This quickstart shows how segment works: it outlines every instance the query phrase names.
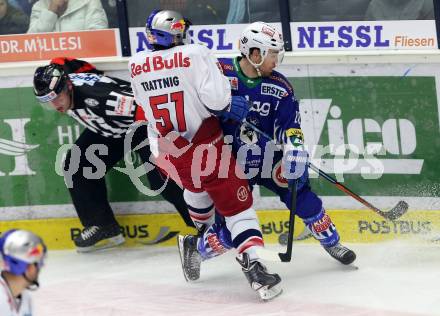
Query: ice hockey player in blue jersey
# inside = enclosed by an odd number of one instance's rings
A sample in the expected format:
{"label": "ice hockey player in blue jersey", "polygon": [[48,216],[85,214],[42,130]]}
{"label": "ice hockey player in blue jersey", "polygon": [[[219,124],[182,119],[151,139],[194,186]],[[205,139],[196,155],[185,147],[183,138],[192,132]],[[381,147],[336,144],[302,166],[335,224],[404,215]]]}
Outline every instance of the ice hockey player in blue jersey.
{"label": "ice hockey player in blue jersey", "polygon": [[[282,74],[273,70],[282,60],[284,53],[284,44],[281,33],[271,26],[262,22],[256,22],[249,25],[240,36],[239,47],[242,56],[231,59],[219,59],[224,73],[230,80],[232,94],[245,96],[253,104],[246,120],[269,135],[273,135],[273,143],[252,129],[245,123],[237,123],[223,122],[224,135],[233,135],[232,147],[238,161],[246,172],[251,186],[260,185],[276,193],[289,209],[291,205],[288,181],[298,178],[296,215],[301,218],[312,234],[332,257],[344,264],[351,264],[356,258],[355,253],[340,243],[340,237],[335,226],[323,207],[322,201],[310,188],[306,166],[308,155],[304,147],[299,108],[292,86]],[[186,279],[195,280],[200,277],[200,261],[220,255],[232,247],[229,234],[221,219],[206,229],[201,236],[186,235],[185,238],[194,239],[185,250],[187,261],[182,264]],[[282,149],[276,149],[274,142],[284,145]]]}

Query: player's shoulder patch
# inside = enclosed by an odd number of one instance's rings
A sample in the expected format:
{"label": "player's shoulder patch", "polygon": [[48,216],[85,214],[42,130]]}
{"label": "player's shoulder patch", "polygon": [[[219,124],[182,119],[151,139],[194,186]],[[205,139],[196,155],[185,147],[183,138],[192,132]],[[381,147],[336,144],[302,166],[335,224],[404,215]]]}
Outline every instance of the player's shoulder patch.
{"label": "player's shoulder patch", "polygon": [[92,86],[98,81],[100,80],[101,76],[93,73],[71,73],[73,74],[68,74],[69,78],[75,87],[76,86],[81,86],[85,84]]}
{"label": "player's shoulder patch", "polygon": [[222,69],[223,73],[227,73],[234,70],[232,63],[232,59],[228,58],[219,58],[218,60]]}
{"label": "player's shoulder patch", "polygon": [[293,137],[297,143],[293,145],[303,145],[304,141],[304,136],[302,130],[298,128],[290,128],[285,131],[287,137],[289,138]]}

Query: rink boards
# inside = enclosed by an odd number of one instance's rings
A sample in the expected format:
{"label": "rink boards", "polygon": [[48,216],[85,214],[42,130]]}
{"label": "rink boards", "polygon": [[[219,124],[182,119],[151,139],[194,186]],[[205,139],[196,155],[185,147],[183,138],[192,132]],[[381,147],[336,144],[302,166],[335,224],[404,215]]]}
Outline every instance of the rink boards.
{"label": "rink boards", "polygon": [[[378,242],[395,239],[410,240],[416,242],[426,242],[440,236],[440,223],[438,219],[440,215],[440,211],[411,211],[394,222],[386,220],[371,211],[365,210],[330,210],[328,212],[339,231],[342,238],[345,242],[365,243]],[[194,229],[186,227],[178,214],[146,214],[142,215],[122,215],[117,217],[126,240],[126,247],[145,245],[174,246],[176,241],[175,236],[179,234],[194,233]],[[74,249],[72,239],[81,232],[81,226],[77,218],[58,218],[56,219],[39,219],[2,222],[1,228],[3,231],[12,228],[28,229],[42,236],[50,249]],[[278,210],[262,210],[258,212],[262,231],[267,244],[278,244],[288,230],[288,211]],[[297,218],[295,225],[295,236],[304,236],[304,224]],[[300,242],[308,242],[314,240],[310,236]]]}

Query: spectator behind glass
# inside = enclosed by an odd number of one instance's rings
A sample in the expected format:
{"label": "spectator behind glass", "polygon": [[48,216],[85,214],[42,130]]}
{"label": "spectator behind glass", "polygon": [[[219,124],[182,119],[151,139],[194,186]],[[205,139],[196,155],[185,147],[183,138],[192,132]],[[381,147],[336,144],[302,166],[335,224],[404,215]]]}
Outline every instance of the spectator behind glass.
{"label": "spectator behind glass", "polygon": [[289,0],[291,22],[310,22],[333,21],[363,21],[364,19],[367,8],[371,0],[351,0],[347,1],[335,0]]}
{"label": "spectator behind glass", "polygon": [[229,7],[229,11],[227,15],[226,23],[229,24],[250,23],[258,21],[273,22],[280,22],[280,17],[279,6],[278,1],[260,0],[230,0]]}
{"label": "spectator behind glass", "polygon": [[108,27],[111,28],[118,28],[119,24],[118,21],[118,17],[116,4],[117,0],[101,0],[102,5],[106,14],[108,21]]}
{"label": "spectator behind glass", "polygon": [[25,33],[28,27],[29,23],[29,18],[21,11],[8,4],[7,0],[0,0],[0,35],[11,34],[18,34]]}
{"label": "spectator behind glass", "polygon": [[37,0],[8,0],[9,4],[22,11],[27,15],[30,16],[32,7],[35,2],[37,2]]}
{"label": "spectator behind glass", "polygon": [[84,30],[97,29],[104,29],[108,27],[107,17],[100,0],[39,0],[32,8],[29,28],[28,33],[53,32],[60,32]]}
{"label": "spectator behind glass", "polygon": [[365,20],[375,21],[378,20],[434,20],[433,0],[372,0],[368,8],[365,16]]}
{"label": "spectator behind glass", "polygon": [[188,0],[129,0],[127,2],[128,18],[130,27],[145,27],[147,17],[146,12],[150,12],[155,9],[179,11],[190,20],[192,24],[198,25],[225,24],[228,7],[228,1],[223,1]]}

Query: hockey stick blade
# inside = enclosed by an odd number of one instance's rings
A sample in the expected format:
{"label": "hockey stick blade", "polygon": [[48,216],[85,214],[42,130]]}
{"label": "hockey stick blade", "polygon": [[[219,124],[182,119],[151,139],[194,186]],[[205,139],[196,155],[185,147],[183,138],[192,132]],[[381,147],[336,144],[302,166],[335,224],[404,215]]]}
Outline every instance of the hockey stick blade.
{"label": "hockey stick blade", "polygon": [[[256,251],[258,256],[262,259],[267,261],[284,262],[289,262],[291,259],[284,253],[280,253],[269,250],[265,248],[261,248],[259,247]],[[305,240],[312,237],[312,236],[311,232],[307,229],[305,229],[300,235],[293,238],[293,241],[300,241]],[[279,242],[280,245],[287,245],[287,233],[284,233],[280,235]],[[281,237],[282,235],[285,235],[285,237],[283,236],[283,240]]]}
{"label": "hockey stick blade", "polygon": [[266,261],[281,262],[290,262],[292,257],[291,254],[285,253],[281,253],[270,250],[263,247],[258,247],[256,250],[257,256],[261,259]]}
{"label": "hockey stick blade", "polygon": [[284,256],[285,254],[272,251],[262,247],[258,247],[256,250],[257,256],[261,259],[267,261],[282,262],[286,262],[286,258],[284,258]]}
{"label": "hockey stick blade", "polygon": [[404,201],[399,201],[397,205],[389,211],[387,212],[382,212],[384,213],[386,218],[391,220],[395,220],[399,218],[404,214],[406,213],[409,207],[408,203]]}

